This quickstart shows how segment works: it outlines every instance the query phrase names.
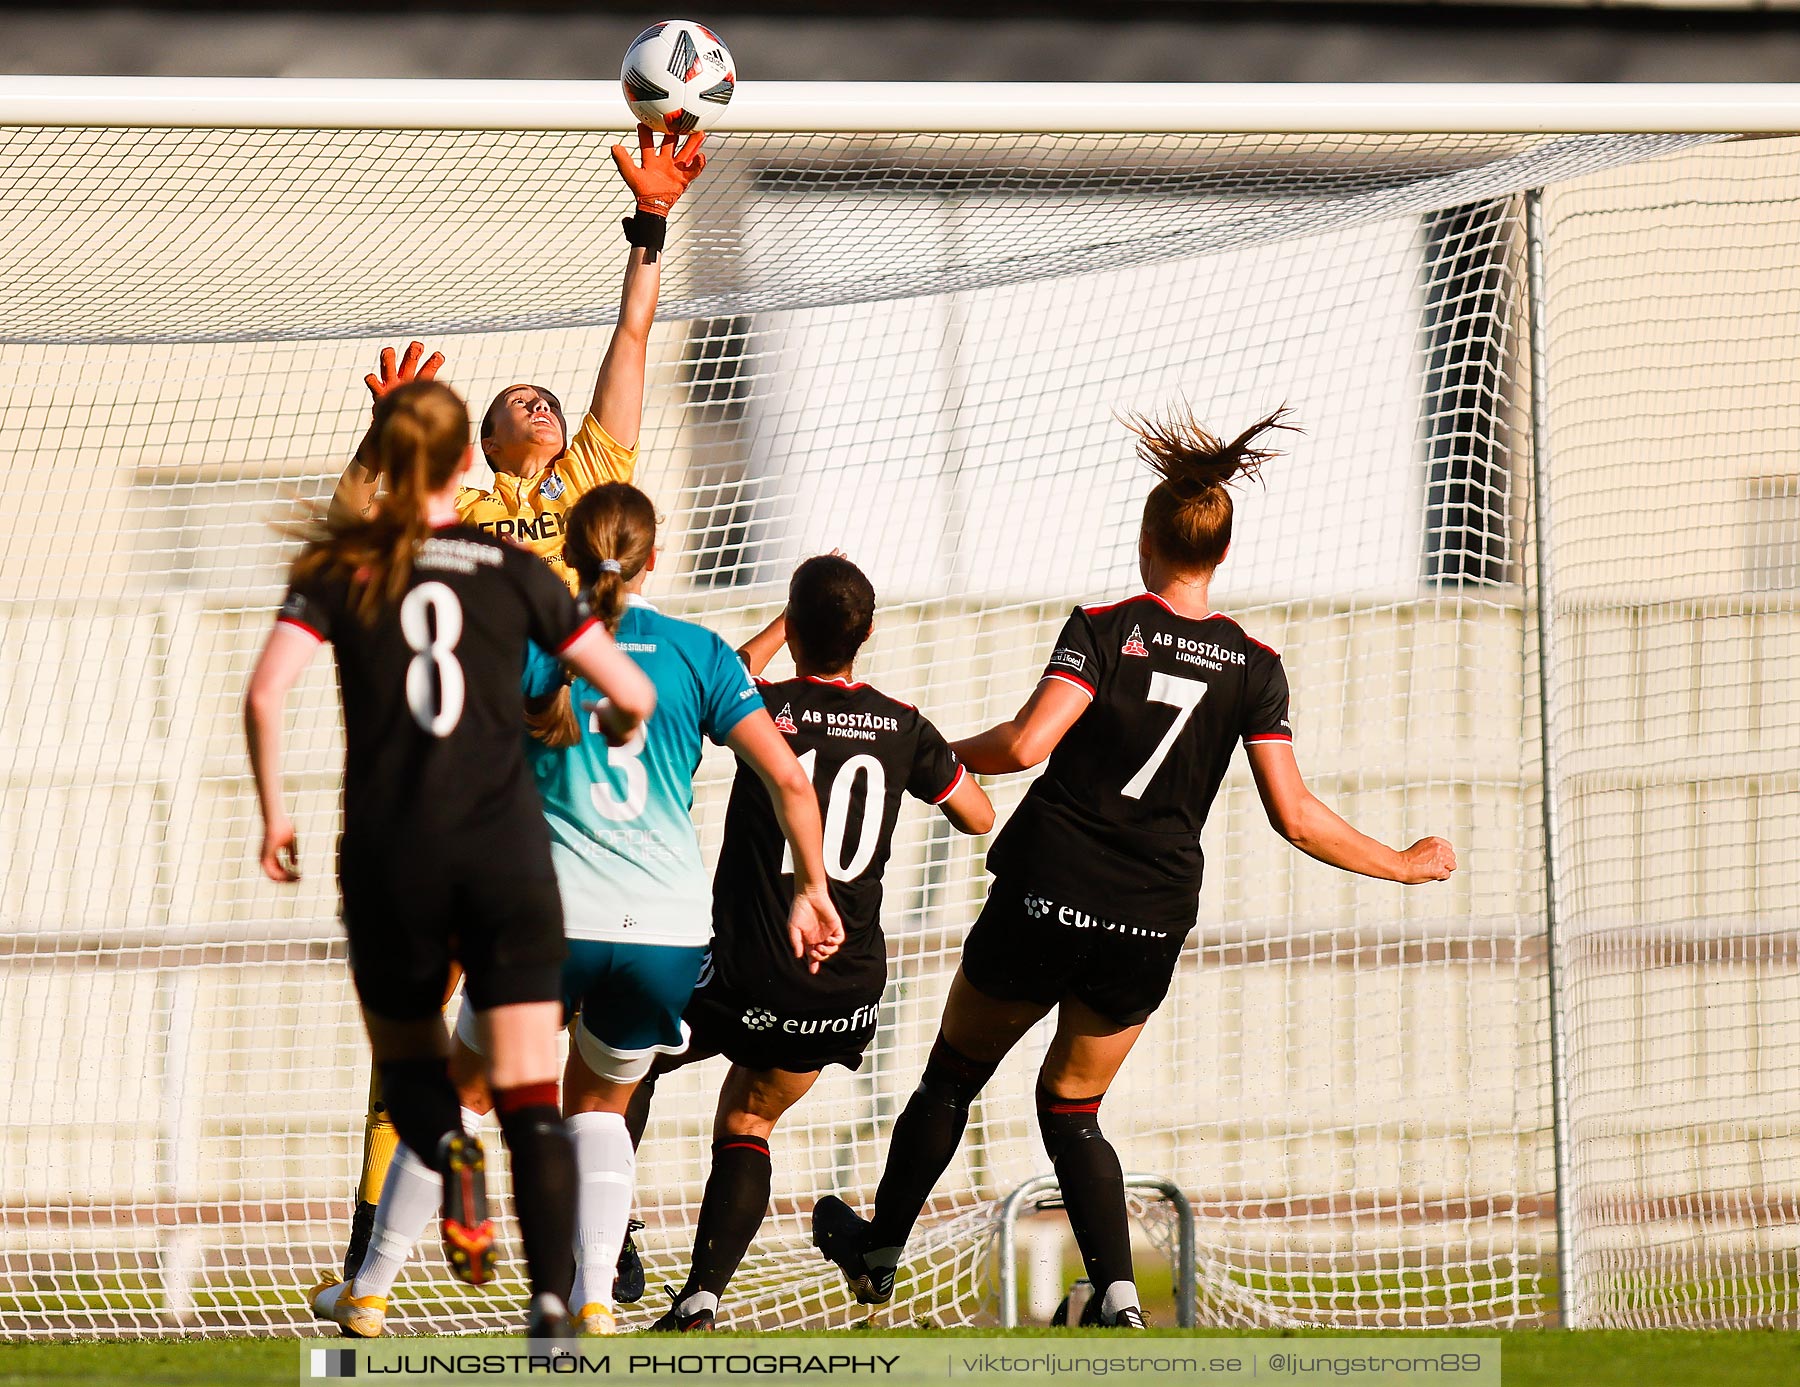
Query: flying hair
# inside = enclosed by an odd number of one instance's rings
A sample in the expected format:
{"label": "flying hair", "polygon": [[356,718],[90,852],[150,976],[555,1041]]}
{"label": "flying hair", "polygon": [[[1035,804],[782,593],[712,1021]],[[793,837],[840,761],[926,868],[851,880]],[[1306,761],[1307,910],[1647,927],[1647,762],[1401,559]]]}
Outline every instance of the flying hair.
{"label": "flying hair", "polygon": [[1297,425],[1285,422],[1291,412],[1285,405],[1263,417],[1228,442],[1210,432],[1186,409],[1159,419],[1140,415],[1127,416],[1123,422],[1138,437],[1137,454],[1160,479],[1145,502],[1142,534],[1152,553],[1181,570],[1213,570],[1222,560],[1232,537],[1233,504],[1228,485],[1239,480],[1259,479],[1263,464],[1281,455],[1281,450],[1263,445],[1264,436],[1275,430],[1303,432]]}
{"label": "flying hair", "polygon": [[[643,570],[654,552],[656,536],[655,506],[646,494],[625,482],[604,483],[586,492],[565,515],[564,561],[576,572],[584,596],[595,618],[615,635],[626,609],[627,587]],[[526,726],[531,735],[551,748],[565,749],[579,743],[581,730],[567,681],[555,694],[526,709]]]}

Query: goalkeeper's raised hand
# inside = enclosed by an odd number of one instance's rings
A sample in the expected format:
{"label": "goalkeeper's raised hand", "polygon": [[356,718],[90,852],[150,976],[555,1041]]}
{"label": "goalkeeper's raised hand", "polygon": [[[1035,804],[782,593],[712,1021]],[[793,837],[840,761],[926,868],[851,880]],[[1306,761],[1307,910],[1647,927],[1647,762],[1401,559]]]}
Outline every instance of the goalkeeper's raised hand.
{"label": "goalkeeper's raised hand", "polygon": [[415,340],[410,343],[397,361],[395,350],[391,347],[381,350],[377,371],[365,376],[365,383],[374,401],[378,401],[393,390],[414,380],[426,381],[433,379],[445,361],[444,354],[435,351],[421,363],[420,359],[424,351],[423,343]]}
{"label": "goalkeeper's raised hand", "polygon": [[639,124],[639,159],[634,162],[627,147],[621,143],[611,146],[611,153],[622,178],[633,193],[639,212],[665,218],[675,203],[704,168],[706,159],[702,149],[704,132],[691,133],[677,147],[677,137],[665,134],[659,145],[651,128]]}
{"label": "goalkeeper's raised hand", "polygon": [[[372,423],[337,484],[329,508],[330,515],[340,522],[366,517],[371,511],[379,484],[375,461],[375,431]],[[415,380],[432,380],[446,360],[440,351],[421,361],[425,346],[420,341],[412,341],[398,358],[393,348],[384,348],[380,353],[377,371],[365,375],[364,380],[374,404],[400,386]]]}

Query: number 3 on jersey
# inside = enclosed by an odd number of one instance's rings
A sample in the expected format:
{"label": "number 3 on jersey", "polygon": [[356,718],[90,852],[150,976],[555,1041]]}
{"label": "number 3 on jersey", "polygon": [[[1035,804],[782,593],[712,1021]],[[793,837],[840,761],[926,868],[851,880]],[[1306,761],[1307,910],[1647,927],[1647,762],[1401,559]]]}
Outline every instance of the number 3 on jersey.
{"label": "number 3 on jersey", "polygon": [[[625,744],[607,747],[607,762],[609,769],[620,772],[625,780],[623,799],[615,795],[610,785],[598,782],[591,786],[591,799],[596,812],[610,822],[624,822],[636,819],[644,811],[648,796],[648,775],[640,758],[647,745],[645,729],[641,724]],[[590,712],[589,731],[596,736],[604,736],[599,712]]]}
{"label": "number 3 on jersey", "polygon": [[1147,700],[1178,708],[1177,716],[1149,758],[1122,788],[1122,797],[1140,798],[1163,763],[1203,698],[1208,686],[1202,681],[1157,672],[1152,674]]}
{"label": "number 3 on jersey", "polygon": [[453,652],[463,634],[464,614],[456,593],[442,582],[426,582],[411,590],[400,605],[400,621],[403,638],[415,653],[407,668],[405,689],[408,706],[417,724],[433,737],[444,738],[456,728],[465,705],[466,685],[463,669]]}
{"label": "number 3 on jersey", "polygon": [[[836,881],[852,881],[867,868],[877,849],[886,794],[885,773],[881,763],[871,755],[856,755],[845,762],[823,798],[823,853],[827,876]],[[847,862],[844,855],[853,792],[858,775],[867,775],[862,814],[855,849]],[[814,779],[818,755],[817,749],[811,749],[797,758],[810,780]],[[781,873],[792,876],[794,869],[792,847],[785,845]]]}

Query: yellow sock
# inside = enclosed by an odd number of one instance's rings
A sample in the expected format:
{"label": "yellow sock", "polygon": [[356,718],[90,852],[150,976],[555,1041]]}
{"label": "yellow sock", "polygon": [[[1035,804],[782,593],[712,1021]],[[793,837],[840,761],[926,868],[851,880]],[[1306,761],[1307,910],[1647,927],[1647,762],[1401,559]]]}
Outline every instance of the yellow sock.
{"label": "yellow sock", "polygon": [[368,1110],[365,1122],[363,1167],[358,1190],[359,1203],[378,1204],[389,1166],[398,1143],[398,1137],[382,1098],[378,1074],[371,1072]]}

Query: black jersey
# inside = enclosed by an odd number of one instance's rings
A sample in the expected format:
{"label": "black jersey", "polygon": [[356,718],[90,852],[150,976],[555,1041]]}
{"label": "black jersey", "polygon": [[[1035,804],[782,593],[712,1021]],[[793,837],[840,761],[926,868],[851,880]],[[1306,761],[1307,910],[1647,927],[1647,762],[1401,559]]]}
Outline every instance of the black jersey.
{"label": "black jersey", "polygon": [[989,870],[1047,896],[1119,919],[1192,924],[1203,867],[1199,836],[1237,742],[1290,741],[1287,683],[1279,655],[1220,613],[1196,620],[1178,614],[1153,593],[1116,603],[1077,608],[1066,622],[1043,676],[1079,687],[1093,702],[1062,739],[989,854]]}
{"label": "black jersey", "polygon": [[592,625],[592,618],[541,559],[467,525],[439,528],[419,546],[403,599],[367,626],[353,613],[349,581],[337,575],[292,586],[277,618],[335,645],[346,738],[343,796],[345,853],[428,849],[449,862],[473,855],[513,871],[549,875],[548,838],[535,786],[525,768],[521,682],[528,638],[551,652],[564,650]]}
{"label": "black jersey", "polygon": [[755,770],[740,763],[731,793],[714,884],[714,969],[730,987],[779,1008],[801,1011],[818,1006],[822,993],[879,995],[886,978],[885,945],[879,923],[883,877],[903,792],[936,805],[953,794],[966,772],[941,734],[918,710],[862,683],[804,677],[760,685],[764,702],[814,784],[823,818],[823,849],[830,893],[845,930],[845,944],[813,976],[792,953],[786,927],[793,896],[792,860],[768,794]]}

